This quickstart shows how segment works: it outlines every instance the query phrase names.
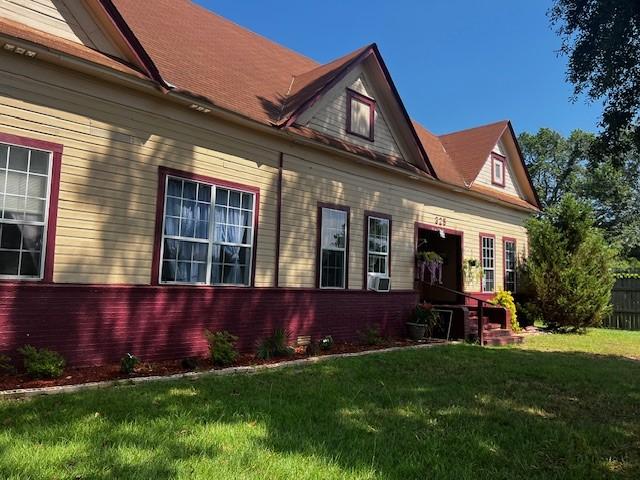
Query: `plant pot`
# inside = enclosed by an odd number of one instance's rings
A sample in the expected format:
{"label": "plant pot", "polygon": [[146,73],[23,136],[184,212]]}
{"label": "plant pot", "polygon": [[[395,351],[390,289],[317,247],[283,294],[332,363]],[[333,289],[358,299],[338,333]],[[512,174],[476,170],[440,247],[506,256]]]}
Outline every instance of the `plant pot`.
{"label": "plant pot", "polygon": [[408,335],[411,340],[417,341],[423,339],[426,331],[426,325],[409,322],[406,323]]}

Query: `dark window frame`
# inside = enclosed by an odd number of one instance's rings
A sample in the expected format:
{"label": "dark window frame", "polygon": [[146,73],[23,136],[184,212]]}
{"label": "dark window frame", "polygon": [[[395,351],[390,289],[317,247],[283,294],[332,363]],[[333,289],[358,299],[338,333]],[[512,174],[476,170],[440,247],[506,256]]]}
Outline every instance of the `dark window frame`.
{"label": "dark window frame", "polygon": [[[346,128],[346,132],[351,135],[373,142],[374,140],[376,101],[351,89],[347,89],[347,109]],[[370,114],[369,135],[367,136],[352,130],[351,120],[352,112],[352,101],[355,101],[368,105]]]}
{"label": "dark window frame", "polygon": [[31,149],[46,151],[51,153],[51,160],[49,184],[48,210],[45,215],[46,221],[46,236],[44,244],[44,254],[42,272],[42,276],[29,278],[7,277],[0,279],[0,283],[4,284],[13,283],[53,283],[57,221],[59,198],[61,169],[63,149],[63,145],[51,142],[39,140],[27,137],[4,133],[0,132],[0,143],[8,144]]}
{"label": "dark window frame", "polygon": [[387,220],[389,225],[388,230],[387,261],[387,270],[386,277],[391,278],[392,233],[392,215],[382,213],[373,211],[364,211],[364,225],[363,232],[364,230],[363,245],[363,289],[368,291],[368,260],[369,252],[368,248],[369,236],[369,221],[370,217]]}
{"label": "dark window frame", "polygon": [[[350,229],[351,223],[350,218],[351,214],[350,207],[344,205],[322,202],[318,202],[317,206],[316,231],[316,271],[315,280],[316,288],[324,290],[349,290],[349,262],[351,235]],[[345,264],[344,287],[321,287],[322,255],[322,231],[323,209],[330,209],[346,212],[346,231],[345,254]]]}
{"label": "dark window frame", "polygon": [[[491,157],[491,166],[492,184],[504,188],[506,183],[506,157],[497,153],[492,152]],[[496,171],[495,167],[497,161],[501,164],[501,169],[502,175],[501,180],[496,180]]]}
{"label": "dark window frame", "polygon": [[[158,167],[158,187],[156,199],[156,213],[154,246],[151,273],[151,285],[167,288],[190,286],[201,288],[247,288],[255,286],[257,247],[259,228],[260,190],[258,187],[242,184],[200,174],[164,167]],[[255,198],[254,202],[253,223],[254,227],[251,257],[251,270],[248,285],[200,284],[178,283],[165,283],[160,281],[162,260],[161,255],[162,249],[167,177],[172,177],[215,185],[220,187],[244,191],[253,194]]]}

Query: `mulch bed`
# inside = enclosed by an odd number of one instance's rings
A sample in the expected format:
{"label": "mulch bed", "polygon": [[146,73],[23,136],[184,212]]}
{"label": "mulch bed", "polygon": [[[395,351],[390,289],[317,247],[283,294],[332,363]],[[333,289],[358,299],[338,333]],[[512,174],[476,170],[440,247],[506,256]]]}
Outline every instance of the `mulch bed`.
{"label": "mulch bed", "polygon": [[[0,391],[27,388],[36,388],[78,384],[140,377],[157,376],[164,376],[192,371],[203,371],[221,368],[214,366],[208,358],[196,358],[196,369],[191,369],[183,367],[183,360],[175,360],[152,362],[141,362],[136,368],[134,374],[128,375],[121,372],[119,364],[85,367],[67,367],[61,377],[56,379],[33,379],[23,373],[13,374],[0,374]],[[400,340],[387,342],[377,345],[366,345],[350,343],[336,343],[330,350],[317,352],[316,356],[346,353],[351,353],[414,345],[421,343],[428,343],[428,341],[417,342],[406,340]],[[257,359],[254,354],[240,354],[234,366],[246,366],[278,363],[284,360],[295,360],[309,357],[304,347],[298,347],[294,355],[284,358],[275,358],[267,360]]]}

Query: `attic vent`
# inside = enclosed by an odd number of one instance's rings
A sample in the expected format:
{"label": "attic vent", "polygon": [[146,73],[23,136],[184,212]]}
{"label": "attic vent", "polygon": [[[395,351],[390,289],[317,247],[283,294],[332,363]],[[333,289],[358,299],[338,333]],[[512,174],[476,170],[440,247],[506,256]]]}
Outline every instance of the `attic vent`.
{"label": "attic vent", "polygon": [[31,50],[26,49],[12,44],[6,43],[3,45],[3,49],[7,51],[26,56],[27,57],[32,58],[36,57],[37,53]]}

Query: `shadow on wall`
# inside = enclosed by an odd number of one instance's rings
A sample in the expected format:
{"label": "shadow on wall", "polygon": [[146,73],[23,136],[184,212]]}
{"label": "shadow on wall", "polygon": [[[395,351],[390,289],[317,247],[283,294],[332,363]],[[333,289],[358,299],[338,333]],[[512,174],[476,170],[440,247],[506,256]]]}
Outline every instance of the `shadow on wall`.
{"label": "shadow on wall", "polygon": [[[640,430],[640,419],[634,410],[640,391],[640,365],[618,358],[601,358],[575,353],[548,353],[501,349],[482,349],[462,345],[333,361],[300,369],[295,368],[249,376],[222,377],[89,392],[9,403],[0,408],[6,419],[0,451],[0,473],[39,476],[43,464],[54,471],[109,469],[110,475],[121,478],[179,477],[187,464],[193,472],[244,471],[252,478],[259,478],[265,469],[284,472],[302,468],[323,478],[448,479],[475,478],[639,478],[640,457],[634,446]],[[46,462],[18,463],[14,450],[31,448],[36,459],[47,455]],[[69,464],[65,449],[75,450],[80,442],[84,452]],[[59,455],[48,455],[48,447],[55,448]],[[602,417],[602,409],[617,413]]]}
{"label": "shadow on wall", "polygon": [[[219,176],[206,170],[208,165],[226,168],[225,161],[204,151],[209,149],[251,160],[256,168],[276,170],[278,152],[252,149],[242,142],[224,137],[214,138],[212,132],[168,120],[166,103],[158,102],[157,114],[147,114],[119,104],[103,102],[66,91],[66,96],[75,95],[74,102],[55,98],[57,88],[52,88],[47,95],[35,96],[16,89],[16,99],[89,118],[88,125],[81,125],[81,134],[66,123],[58,127],[52,141],[64,144],[54,280],[56,285],[20,284],[6,288],[0,298],[0,350],[13,352],[24,344],[53,348],[66,356],[70,364],[97,364],[117,360],[129,351],[146,360],[205,354],[204,329],[228,330],[242,338],[241,349],[252,350],[257,339],[266,337],[276,328],[287,326],[294,340],[297,335],[332,334],[337,340],[351,338],[373,318],[389,334],[397,330],[398,319],[404,319],[415,299],[412,292],[380,296],[363,291],[318,293],[311,290],[298,290],[192,287],[149,287],[155,228],[158,166]],[[277,174],[262,179],[258,246],[275,233]],[[274,272],[270,239],[257,261],[262,272]]]}

